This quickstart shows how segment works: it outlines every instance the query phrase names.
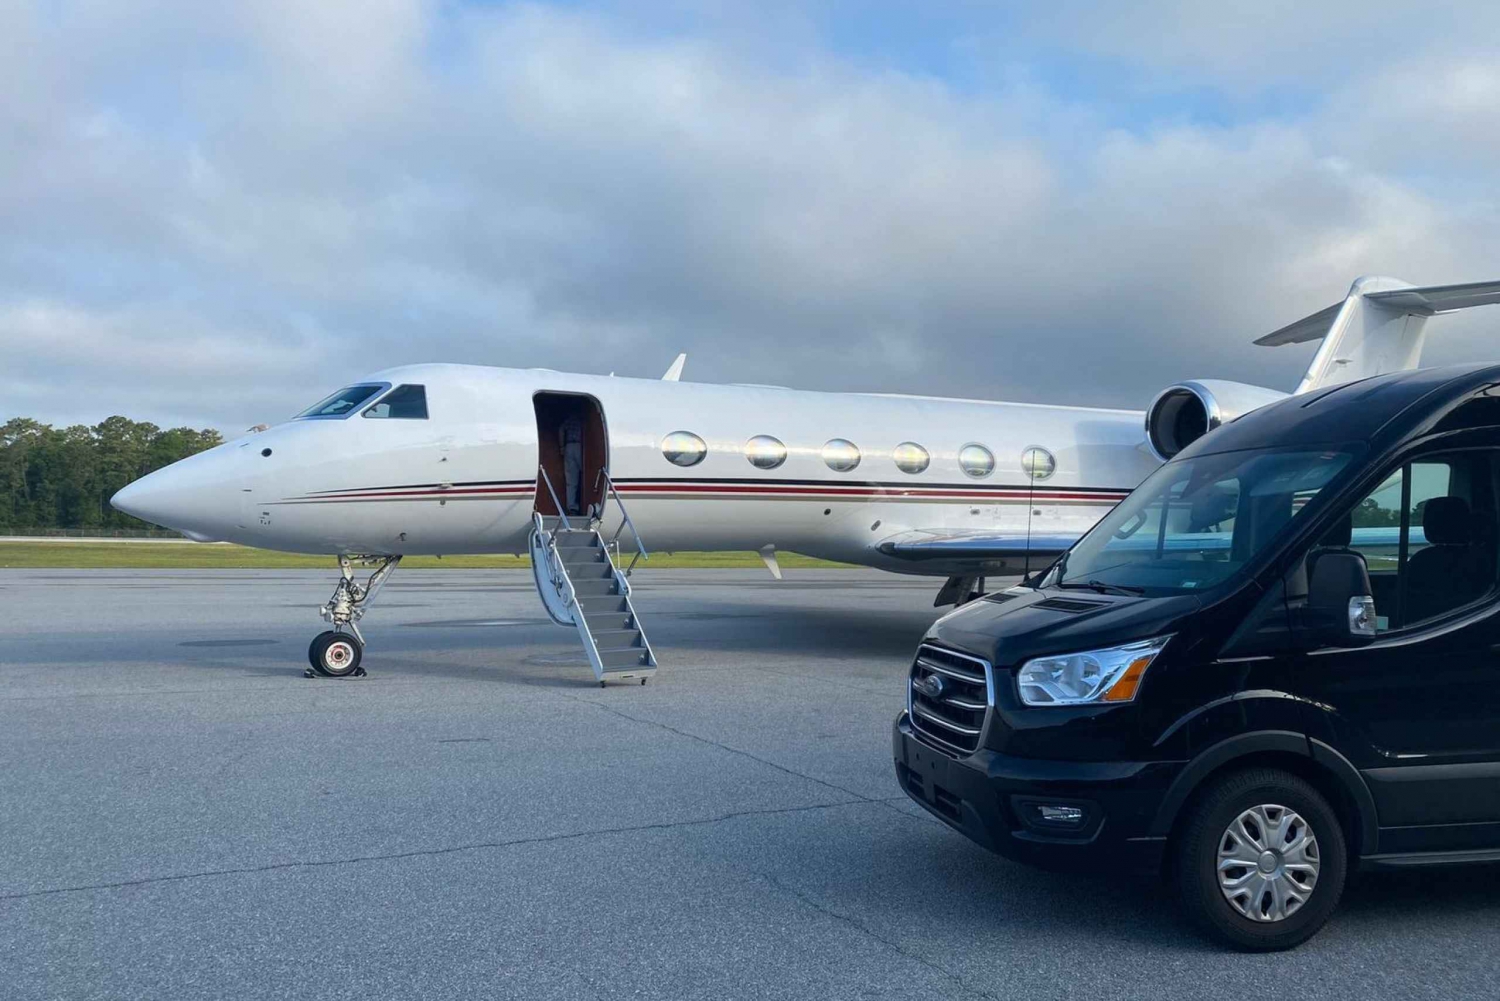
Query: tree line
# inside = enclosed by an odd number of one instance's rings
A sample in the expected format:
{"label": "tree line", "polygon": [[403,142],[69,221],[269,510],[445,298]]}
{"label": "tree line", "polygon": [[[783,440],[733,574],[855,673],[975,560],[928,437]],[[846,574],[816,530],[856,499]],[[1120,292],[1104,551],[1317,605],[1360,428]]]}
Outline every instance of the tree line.
{"label": "tree line", "polygon": [[153,527],[110,508],[109,498],[128,482],[178,460],[222,443],[222,437],[216,429],[165,428],[115,415],[94,426],[79,425],[58,428],[27,418],[13,418],[0,427],[0,532],[30,529],[137,529]]}

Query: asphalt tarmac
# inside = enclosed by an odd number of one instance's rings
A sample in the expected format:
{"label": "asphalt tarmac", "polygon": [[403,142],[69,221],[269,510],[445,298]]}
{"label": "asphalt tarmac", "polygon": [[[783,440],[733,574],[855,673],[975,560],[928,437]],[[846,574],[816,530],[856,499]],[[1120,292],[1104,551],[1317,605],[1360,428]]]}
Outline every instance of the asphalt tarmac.
{"label": "asphalt tarmac", "polygon": [[400,571],[367,619],[367,679],[304,680],[305,652],[334,575],[296,571],[0,571],[0,996],[7,998],[1064,998],[1460,998],[1500,996],[1500,873],[1493,869],[1362,878],[1330,926],[1296,953],[1266,956],[1228,954],[1194,936],[1156,880],[1061,876],[1029,870],[984,853],[907,803],[893,780],[889,736],[910,655],[929,621],[935,583],[859,571],[790,571],[780,584],[759,570],[640,571],[635,600],[663,666],[651,685],[596,688],[572,634],[547,622],[525,572]]}

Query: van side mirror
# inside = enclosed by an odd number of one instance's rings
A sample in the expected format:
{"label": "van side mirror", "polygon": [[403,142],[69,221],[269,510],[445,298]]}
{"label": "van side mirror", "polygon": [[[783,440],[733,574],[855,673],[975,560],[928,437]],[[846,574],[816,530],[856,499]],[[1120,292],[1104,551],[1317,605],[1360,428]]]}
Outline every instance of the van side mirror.
{"label": "van side mirror", "polygon": [[1365,645],[1375,640],[1377,628],[1376,611],[1367,569],[1363,560],[1355,553],[1322,553],[1315,562],[1308,588],[1308,625],[1313,638],[1324,644],[1337,647],[1356,647]]}

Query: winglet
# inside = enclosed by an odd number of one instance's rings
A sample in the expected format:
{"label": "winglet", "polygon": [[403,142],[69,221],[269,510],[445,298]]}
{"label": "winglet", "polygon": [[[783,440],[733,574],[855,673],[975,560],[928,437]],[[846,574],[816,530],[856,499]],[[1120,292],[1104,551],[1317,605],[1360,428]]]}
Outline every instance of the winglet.
{"label": "winglet", "polygon": [[680,353],[662,377],[662,381],[679,381],[684,367],[687,356],[686,353]]}

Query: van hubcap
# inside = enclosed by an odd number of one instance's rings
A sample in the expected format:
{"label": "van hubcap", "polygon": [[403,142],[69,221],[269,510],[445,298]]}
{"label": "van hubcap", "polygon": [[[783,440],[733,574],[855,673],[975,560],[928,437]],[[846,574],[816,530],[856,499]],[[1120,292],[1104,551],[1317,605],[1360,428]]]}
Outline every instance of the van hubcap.
{"label": "van hubcap", "polygon": [[1222,894],[1238,913],[1259,923],[1285,920],[1304,906],[1316,884],[1321,865],[1316,836],[1306,821],[1290,808],[1266,803],[1244,811],[1226,828],[1219,842],[1217,869]]}

